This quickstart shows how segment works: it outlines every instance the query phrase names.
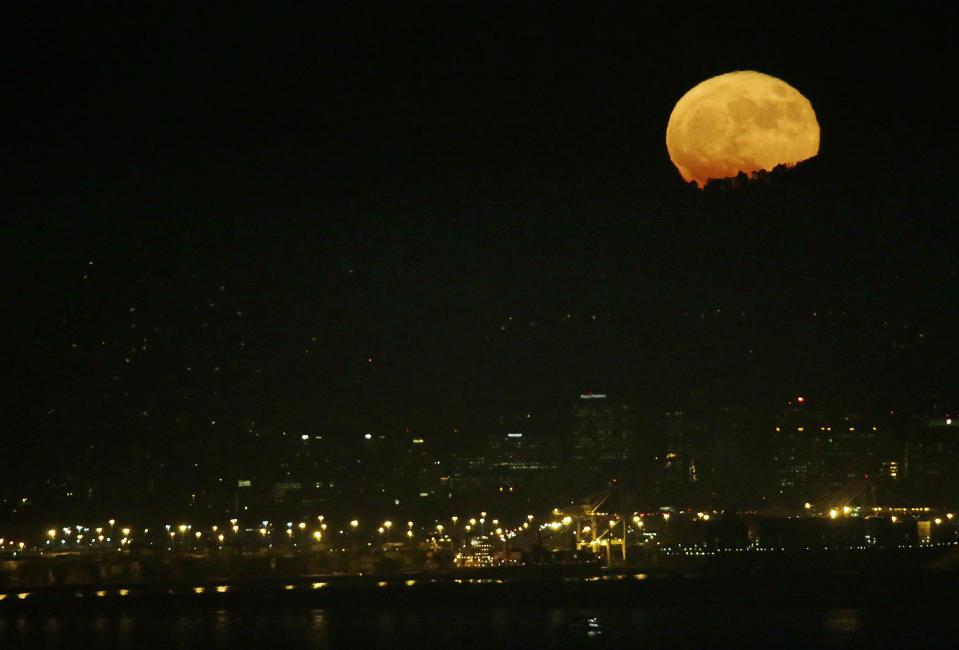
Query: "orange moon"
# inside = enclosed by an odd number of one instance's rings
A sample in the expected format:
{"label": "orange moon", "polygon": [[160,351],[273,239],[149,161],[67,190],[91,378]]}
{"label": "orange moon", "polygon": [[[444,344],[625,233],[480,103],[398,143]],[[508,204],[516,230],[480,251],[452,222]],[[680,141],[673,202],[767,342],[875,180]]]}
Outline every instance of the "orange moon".
{"label": "orange moon", "polygon": [[734,177],[743,172],[750,176],[762,170],[770,171],[779,165],[792,166],[817,155],[819,150],[820,130],[812,105],[799,91],[780,79],[754,71],[735,71],[708,79],[695,86],[680,98],[670,116],[666,132],[666,144],[670,159],[687,182],[695,181],[702,189],[709,180]]}

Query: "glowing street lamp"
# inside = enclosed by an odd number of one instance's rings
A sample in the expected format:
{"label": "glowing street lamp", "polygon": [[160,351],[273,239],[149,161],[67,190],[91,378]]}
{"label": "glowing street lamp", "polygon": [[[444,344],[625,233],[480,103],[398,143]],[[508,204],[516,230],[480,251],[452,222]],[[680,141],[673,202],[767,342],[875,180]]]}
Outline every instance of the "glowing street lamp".
{"label": "glowing street lamp", "polygon": [[358,520],[354,519],[350,521],[350,526],[354,529],[356,529],[357,528],[359,524]]}

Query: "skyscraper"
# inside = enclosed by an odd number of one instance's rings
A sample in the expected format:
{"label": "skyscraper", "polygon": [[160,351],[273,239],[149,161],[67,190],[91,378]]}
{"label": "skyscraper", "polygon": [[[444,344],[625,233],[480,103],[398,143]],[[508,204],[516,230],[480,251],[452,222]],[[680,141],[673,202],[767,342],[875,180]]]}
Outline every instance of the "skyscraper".
{"label": "skyscraper", "polygon": [[605,394],[585,393],[580,396],[573,410],[572,432],[570,450],[571,469],[584,478],[592,482],[608,480],[623,470],[633,456],[630,437],[624,416],[627,407],[613,403]]}

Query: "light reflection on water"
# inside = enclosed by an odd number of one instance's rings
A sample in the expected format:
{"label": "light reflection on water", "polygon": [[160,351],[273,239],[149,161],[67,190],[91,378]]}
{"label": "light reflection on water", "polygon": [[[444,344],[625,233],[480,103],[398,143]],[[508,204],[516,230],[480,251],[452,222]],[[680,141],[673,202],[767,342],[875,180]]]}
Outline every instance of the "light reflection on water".
{"label": "light reflection on water", "polygon": [[842,637],[848,637],[853,635],[859,631],[861,626],[861,611],[857,609],[835,609],[827,611],[824,617],[824,627],[827,635]]}
{"label": "light reflection on water", "polygon": [[67,611],[6,615],[0,609],[0,648],[21,647],[216,648],[247,647],[314,648],[479,647],[621,647],[639,644],[645,647],[855,647],[898,634],[892,623],[900,617],[855,609],[822,609],[733,605],[704,608],[658,605],[600,605],[584,603],[582,607],[552,607],[491,605],[476,607],[436,604],[420,606],[358,607],[353,609],[269,608],[157,611],[140,609],[100,612]]}

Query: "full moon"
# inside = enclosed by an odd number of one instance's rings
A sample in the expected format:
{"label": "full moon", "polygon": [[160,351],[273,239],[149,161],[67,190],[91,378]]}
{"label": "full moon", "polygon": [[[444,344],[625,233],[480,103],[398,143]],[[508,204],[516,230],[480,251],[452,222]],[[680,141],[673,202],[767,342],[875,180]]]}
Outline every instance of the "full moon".
{"label": "full moon", "polygon": [[686,182],[695,181],[702,189],[709,180],[736,177],[741,171],[751,177],[761,170],[771,171],[779,165],[792,166],[817,155],[819,150],[820,130],[812,105],[799,91],[780,79],[754,71],[735,71],[708,79],[695,86],[679,99],[670,116],[666,132],[666,144],[670,158]]}

